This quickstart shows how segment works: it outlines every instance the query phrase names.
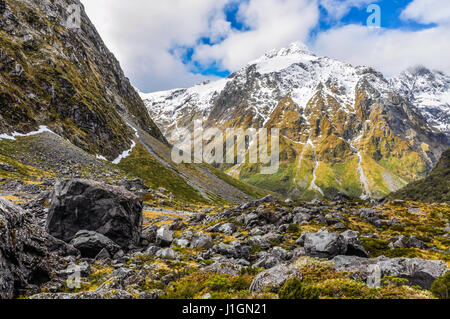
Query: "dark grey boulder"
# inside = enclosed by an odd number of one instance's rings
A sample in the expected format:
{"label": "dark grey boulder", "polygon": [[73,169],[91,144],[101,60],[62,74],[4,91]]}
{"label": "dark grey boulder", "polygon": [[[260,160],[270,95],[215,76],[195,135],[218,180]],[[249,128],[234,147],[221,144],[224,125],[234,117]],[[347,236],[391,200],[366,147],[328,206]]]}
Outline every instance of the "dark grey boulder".
{"label": "dark grey boulder", "polygon": [[[33,215],[28,213],[10,202],[0,197],[0,299],[9,299],[17,297],[20,289],[38,290],[38,286],[43,284],[49,281],[52,273],[62,270],[64,263],[62,259],[55,253],[59,250],[70,253],[73,247],[69,247],[59,242],[47,234],[36,222]],[[73,251],[76,256],[77,251]]]}
{"label": "dark grey boulder", "polygon": [[114,256],[120,249],[120,247],[110,239],[103,235],[93,231],[82,230],[77,233],[74,237],[70,243],[77,249],[80,251],[82,256],[86,258],[94,258],[105,248],[110,255],[110,256]]}
{"label": "dark grey boulder", "polygon": [[347,246],[346,253],[346,255],[353,256],[365,257],[369,257],[369,255],[365,248],[363,246],[359,238],[359,233],[355,231],[347,230],[341,234]]}
{"label": "dark grey boulder", "polygon": [[162,226],[157,230],[156,237],[156,244],[162,247],[166,247],[170,246],[173,240],[173,232],[166,226]]}
{"label": "dark grey boulder", "polygon": [[51,196],[51,206],[49,210],[46,227],[47,231],[52,235],[67,242],[71,241],[77,232],[81,230],[95,231],[109,238],[119,245],[123,249],[128,249],[138,245],[141,237],[142,223],[142,210],[143,206],[142,202],[138,197],[122,188],[103,184],[88,180],[72,179],[57,182]]}

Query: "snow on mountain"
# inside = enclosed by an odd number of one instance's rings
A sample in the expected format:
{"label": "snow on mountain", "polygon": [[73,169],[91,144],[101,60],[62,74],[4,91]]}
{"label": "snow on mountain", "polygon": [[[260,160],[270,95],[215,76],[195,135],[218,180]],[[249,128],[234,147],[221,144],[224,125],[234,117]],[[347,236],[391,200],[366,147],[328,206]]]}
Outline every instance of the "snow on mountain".
{"label": "snow on mountain", "polygon": [[411,101],[427,119],[429,123],[444,132],[450,134],[450,77],[439,71],[431,71],[424,67],[414,67],[402,73],[398,77],[391,80],[392,85],[400,92]]}
{"label": "snow on mountain", "polygon": [[[305,108],[309,100],[313,97],[319,84],[324,84],[323,92],[334,96],[337,101],[341,103],[347,112],[353,112],[353,105],[355,101],[355,90],[358,83],[363,77],[371,79],[371,83],[376,86],[379,91],[389,92],[389,85],[380,74],[368,67],[354,67],[349,64],[325,57],[318,57],[301,43],[296,42],[285,48],[269,52],[255,61],[250,62],[247,66],[231,75],[227,78],[212,82],[205,82],[188,89],[177,89],[146,94],[140,93],[152,117],[170,140],[176,139],[177,135],[172,134],[177,127],[176,123],[181,122],[186,115],[191,116],[195,113],[207,122],[213,110],[217,99],[221,94],[226,94],[227,85],[230,90],[243,89],[247,95],[246,106],[246,111],[253,114],[255,122],[264,125],[269,119],[280,99],[289,94],[299,108]],[[216,119],[220,125],[230,120],[225,115],[221,119]],[[234,116],[233,112],[229,111],[229,116]]]}

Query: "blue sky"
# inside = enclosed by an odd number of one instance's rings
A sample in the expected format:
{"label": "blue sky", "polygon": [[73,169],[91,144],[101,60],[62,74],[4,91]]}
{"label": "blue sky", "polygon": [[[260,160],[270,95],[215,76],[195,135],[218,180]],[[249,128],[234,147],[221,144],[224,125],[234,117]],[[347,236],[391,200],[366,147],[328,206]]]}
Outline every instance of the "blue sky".
{"label": "blue sky", "polygon": [[[205,80],[224,77],[270,50],[286,46],[295,41],[305,42],[317,55],[325,55],[357,65],[370,65],[388,76],[393,76],[409,67],[419,64],[450,73],[450,1],[446,0],[190,0],[183,1],[175,0],[154,1],[142,0],[81,0],[85,6],[86,12],[94,23],[105,42],[118,59],[133,84],[142,91],[147,92],[190,86]],[[381,7],[381,29],[367,28],[366,22],[371,13],[367,13],[368,6],[375,3]]]}

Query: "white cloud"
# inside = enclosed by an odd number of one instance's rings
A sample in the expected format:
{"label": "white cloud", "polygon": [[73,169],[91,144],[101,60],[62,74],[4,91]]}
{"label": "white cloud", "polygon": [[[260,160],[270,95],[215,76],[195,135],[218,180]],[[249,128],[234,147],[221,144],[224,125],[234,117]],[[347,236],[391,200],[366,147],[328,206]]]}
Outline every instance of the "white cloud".
{"label": "white cloud", "polygon": [[197,0],[193,1],[177,0],[152,1],[144,0],[133,0],[129,1],[117,0],[81,0],[85,7],[86,11],[109,48],[116,56],[121,63],[127,75],[133,79],[133,84],[143,91],[152,91],[177,87],[186,87],[205,79],[204,76],[192,74],[188,66],[184,65],[180,59],[170,54],[170,50],[177,46],[194,46],[199,37],[207,30],[211,30],[216,36],[220,36],[228,32],[224,17],[221,22],[219,18],[223,7],[230,0]]}
{"label": "white cloud", "polygon": [[428,24],[433,23],[446,24],[450,23],[450,1],[446,0],[415,0],[407,6],[407,7],[402,13],[401,17],[406,20],[414,20],[423,23]]}
{"label": "white cloud", "polygon": [[446,0],[414,0],[401,14],[402,18],[416,21],[422,23],[429,23],[434,22],[439,23],[436,27],[417,31],[385,29],[375,29],[360,25],[349,25],[332,29],[319,34],[314,45],[314,49],[317,53],[337,58],[358,65],[369,65],[389,76],[395,75],[414,65],[420,65],[450,73],[450,40],[449,42],[450,27],[447,23],[449,15],[450,1]]}
{"label": "white cloud", "polygon": [[196,52],[194,58],[205,65],[215,61],[219,61],[225,69],[235,70],[272,49],[287,45],[296,40],[306,41],[312,28],[316,26],[319,18],[319,12],[316,0],[250,0],[241,4],[238,13],[238,20],[250,29],[244,31],[230,30],[225,40],[219,44],[211,45],[200,45],[196,48]]}
{"label": "white cloud", "polygon": [[450,56],[450,42],[448,41],[449,29],[444,27],[440,27],[419,31],[406,31],[396,30],[376,29],[355,25],[351,25],[328,31],[321,34],[316,41],[314,48],[316,52],[346,61],[356,65],[369,65],[389,76],[395,75],[411,66],[420,64],[432,69],[437,69],[450,73],[450,61],[447,56]]}

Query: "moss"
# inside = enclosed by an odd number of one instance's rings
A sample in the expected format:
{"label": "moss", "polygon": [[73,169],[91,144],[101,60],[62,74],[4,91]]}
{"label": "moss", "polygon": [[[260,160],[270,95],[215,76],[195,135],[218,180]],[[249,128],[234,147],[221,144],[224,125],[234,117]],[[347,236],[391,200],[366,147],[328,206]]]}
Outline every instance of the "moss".
{"label": "moss", "polygon": [[303,284],[300,279],[296,278],[290,278],[283,286],[280,290],[278,294],[280,299],[319,299],[319,291],[313,287]]}

